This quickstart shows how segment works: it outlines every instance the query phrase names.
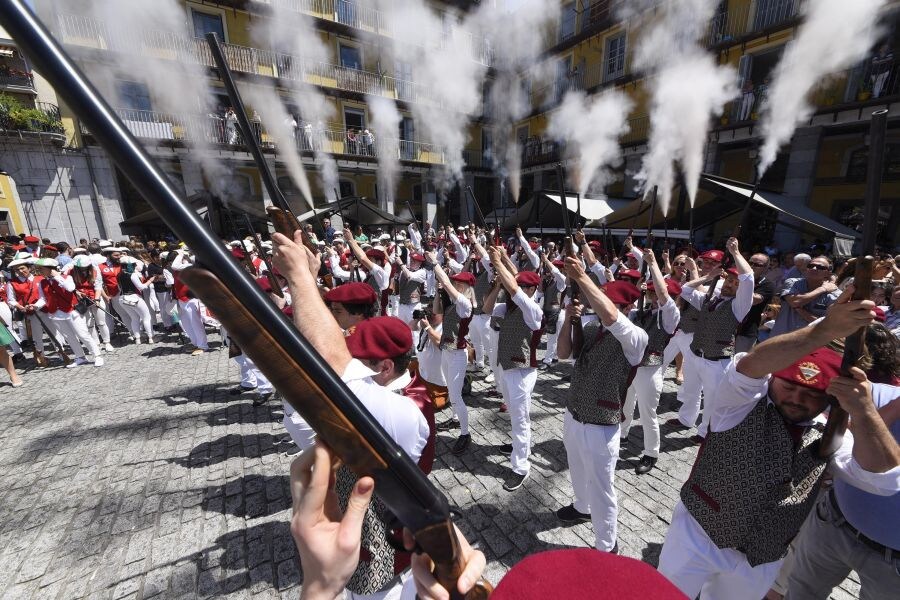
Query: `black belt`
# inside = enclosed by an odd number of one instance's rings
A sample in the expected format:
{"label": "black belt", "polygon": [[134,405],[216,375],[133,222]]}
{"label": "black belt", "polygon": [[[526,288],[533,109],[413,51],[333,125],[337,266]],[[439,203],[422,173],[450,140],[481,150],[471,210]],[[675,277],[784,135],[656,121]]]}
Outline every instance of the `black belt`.
{"label": "black belt", "polygon": [[619,423],[612,424],[596,422],[588,421],[580,417],[577,411],[569,407],[568,410],[572,416],[575,421],[581,424],[589,425],[604,426],[619,426]]}
{"label": "black belt", "polygon": [[702,358],[706,360],[715,361],[726,359],[731,359],[732,355],[709,356],[705,355],[702,350],[697,350],[691,349],[692,353],[696,356]]}
{"label": "black belt", "polygon": [[856,539],[875,551],[884,556],[885,560],[891,561],[892,556],[900,556],[900,551],[889,547],[870,538],[851,525],[842,512],[839,506],[834,491],[834,487],[827,492],[827,497],[833,509],[843,522],[841,526],[847,528]]}

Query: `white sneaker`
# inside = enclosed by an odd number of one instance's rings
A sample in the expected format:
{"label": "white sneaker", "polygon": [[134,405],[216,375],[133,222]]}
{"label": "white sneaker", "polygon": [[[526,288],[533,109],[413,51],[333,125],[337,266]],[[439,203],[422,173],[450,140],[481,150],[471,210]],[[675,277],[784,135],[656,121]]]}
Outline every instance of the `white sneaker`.
{"label": "white sneaker", "polygon": [[103,347],[103,350],[106,352],[111,353],[115,351],[114,347],[110,343],[106,343]]}
{"label": "white sneaker", "polygon": [[137,345],[141,345],[142,343],[141,339],[138,335],[138,337],[134,338],[134,344]]}
{"label": "white sneaker", "polygon": [[98,356],[96,357],[95,358],[94,363],[93,363],[95,367],[100,367],[104,365],[104,360],[102,357]]}

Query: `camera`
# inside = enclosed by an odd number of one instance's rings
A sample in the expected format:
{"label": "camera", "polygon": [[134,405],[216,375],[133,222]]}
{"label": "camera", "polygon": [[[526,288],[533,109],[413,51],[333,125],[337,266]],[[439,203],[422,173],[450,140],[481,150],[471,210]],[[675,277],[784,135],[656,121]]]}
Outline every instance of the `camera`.
{"label": "camera", "polygon": [[430,318],[431,314],[431,311],[427,309],[415,309],[413,312],[413,319],[418,320]]}

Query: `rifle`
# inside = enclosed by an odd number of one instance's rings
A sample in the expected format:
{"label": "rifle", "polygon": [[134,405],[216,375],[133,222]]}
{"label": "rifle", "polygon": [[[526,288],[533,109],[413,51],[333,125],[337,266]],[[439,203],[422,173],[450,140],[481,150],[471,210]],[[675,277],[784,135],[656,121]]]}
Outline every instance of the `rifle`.
{"label": "rifle", "polygon": [[[650,214],[648,222],[646,238],[647,246],[652,249],[653,242],[652,221],[655,215],[655,207],[657,202],[658,188],[656,185],[653,191],[653,197],[650,206]],[[643,322],[646,298],[646,294],[642,292],[638,302],[638,318],[641,323]],[[647,272],[649,267],[646,261],[641,261],[640,281],[643,281],[646,277]]]}
{"label": "rifle", "polygon": [[273,267],[270,261],[265,255],[260,236],[253,226],[247,214],[243,213],[246,224],[252,234],[261,259],[267,268],[266,272],[266,276],[271,288],[272,292],[282,299],[284,297],[280,282],[277,279],[274,273]]}
{"label": "rifle", "polygon": [[[463,568],[459,543],[451,520],[448,501],[391,438],[287,317],[273,304],[180,195],[144,149],[23,0],[0,0],[0,22],[70,107],[82,119],[128,179],[169,226],[194,252],[199,265],[181,271],[181,279],[214,311],[244,351],[266,375],[284,397],[316,431],[320,438],[357,474],[374,476],[379,497],[404,526],[413,531],[418,544],[436,562],[435,576],[446,589],[453,591]],[[466,596],[470,599],[486,598],[491,586],[484,581]]]}
{"label": "rifle", "polygon": [[[565,249],[565,256],[569,258],[576,258],[577,254],[573,247],[573,234],[569,218],[565,187],[565,174],[563,164],[558,162],[556,166],[557,172],[557,176],[560,183],[560,193],[562,205],[562,215],[565,234],[563,242]],[[572,331],[572,336],[573,356],[577,357],[580,353],[583,346],[583,328],[580,318],[575,317],[570,320]],[[578,284],[570,278],[569,283],[569,294],[571,302],[574,304],[579,301],[580,290]]]}
{"label": "rifle", "polygon": [[[735,228],[732,232],[731,237],[739,238],[744,224],[748,216],[750,207],[758,191],[760,183],[758,176],[753,188],[742,210],[741,215]],[[716,287],[721,275],[717,275],[710,283],[705,297],[704,304],[709,303],[712,298]],[[723,270],[728,267],[733,258],[726,254],[722,266]]]}
{"label": "rifle", "polygon": [[72,364],[73,360],[65,351],[64,347],[59,342],[56,338],[53,332],[39,314],[40,310],[37,308],[33,314],[36,318],[44,331],[49,337],[51,341],[51,344],[56,352],[66,365]]}
{"label": "rifle", "polygon": [[[274,205],[265,208],[272,221],[276,231],[292,240],[296,230],[301,230],[302,242],[313,254],[318,252],[317,247],[303,230],[296,216],[291,209],[283,193],[278,186],[271,170],[263,155],[246,112],[242,99],[234,81],[217,36],[216,32],[208,32],[205,37],[215,63],[235,112],[242,137],[255,162],[264,185]],[[312,208],[315,215],[315,205]],[[277,287],[273,285],[273,290]]]}
{"label": "rifle", "polygon": [[470,186],[466,186],[467,193],[469,194],[475,207],[475,211],[486,234],[488,247],[502,245],[502,240],[498,242],[499,237],[499,221],[497,224],[497,229],[494,236],[487,235],[489,232],[489,228],[482,211]]}
{"label": "rifle", "polygon": [[[877,217],[881,191],[881,182],[884,170],[885,145],[888,111],[883,109],[872,113],[869,138],[870,142],[862,238],[859,256],[853,260],[854,275],[852,300],[856,301],[869,299],[871,295],[877,228]],[[847,428],[849,415],[834,398],[830,398],[831,405],[825,429],[819,443],[819,456],[825,458],[830,456],[840,447]],[[868,355],[865,340],[866,328],[863,327],[845,338],[843,357],[840,370],[842,376],[850,377],[850,368],[859,365]]]}

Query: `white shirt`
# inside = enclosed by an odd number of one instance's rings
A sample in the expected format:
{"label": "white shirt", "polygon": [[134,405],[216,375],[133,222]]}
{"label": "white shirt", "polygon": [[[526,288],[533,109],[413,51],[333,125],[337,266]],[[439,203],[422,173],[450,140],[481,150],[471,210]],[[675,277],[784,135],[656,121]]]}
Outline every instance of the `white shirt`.
{"label": "white shirt", "polygon": [[609,282],[609,281],[606,275],[606,267],[598,261],[589,267],[590,271],[597,277],[600,285],[603,285]]}
{"label": "white shirt", "polygon": [[373,263],[370,273],[373,277],[376,284],[378,285],[379,291],[383,291],[388,288],[390,281],[390,265],[383,267],[380,265]]}
{"label": "white shirt", "polygon": [[[655,318],[660,320],[660,324],[663,330],[668,334],[673,335],[680,321],[680,313],[674,300],[670,296],[668,301],[660,307],[654,309],[653,314]],[[629,316],[636,317],[638,310],[633,310]]]}
{"label": "white shirt", "polygon": [[[753,299],[754,279],[752,273],[738,274],[739,285],[731,307],[734,315],[738,321],[743,321],[752,306]],[[706,292],[702,292],[688,285],[684,285],[682,291],[681,296],[698,310],[702,310],[706,296]],[[721,287],[718,285],[712,297],[720,297],[721,291]]]}
{"label": "white shirt", "polygon": [[[420,352],[417,348],[417,355],[419,363],[419,375],[426,381],[435,385],[444,386],[445,382],[441,368],[441,350],[433,342],[428,333],[425,333],[426,339],[424,347]],[[442,335],[442,324],[439,324],[432,328],[438,336]],[[418,342],[418,331],[415,338]]]}
{"label": "white shirt", "polygon": [[[533,331],[540,329],[543,316],[543,311],[541,307],[520,288],[512,298],[513,301],[522,312],[524,320],[527,326]],[[494,306],[492,316],[499,317],[506,317],[507,305],[504,303],[499,303]]]}
{"label": "white shirt", "polygon": [[453,300],[457,314],[462,319],[470,317],[472,315],[473,309],[472,303],[463,294],[458,294],[455,301]]}
{"label": "white shirt", "polygon": [[449,236],[453,244],[456,251],[457,257],[459,263],[464,263],[468,257],[468,251],[460,242],[459,238],[455,233],[451,232]]}
{"label": "white shirt", "polygon": [[518,239],[520,246],[523,250],[533,268],[537,269],[540,263],[540,259],[537,254],[531,248],[529,243],[524,235],[520,235]]}
{"label": "white shirt", "polygon": [[622,313],[618,312],[616,320],[613,324],[606,328],[619,342],[627,359],[632,366],[637,366],[642,362],[649,339],[647,332],[642,328],[637,326]]}
{"label": "white shirt", "polygon": [[562,273],[555,266],[551,266],[550,272],[554,279],[557,291],[561,292],[565,290],[566,284],[566,276]]}
{"label": "white shirt", "polygon": [[409,238],[412,244],[415,249],[421,251],[422,249],[422,234],[416,229],[412,225],[408,226]]}

